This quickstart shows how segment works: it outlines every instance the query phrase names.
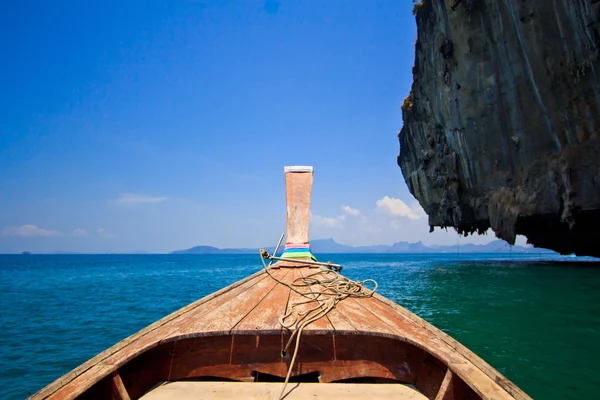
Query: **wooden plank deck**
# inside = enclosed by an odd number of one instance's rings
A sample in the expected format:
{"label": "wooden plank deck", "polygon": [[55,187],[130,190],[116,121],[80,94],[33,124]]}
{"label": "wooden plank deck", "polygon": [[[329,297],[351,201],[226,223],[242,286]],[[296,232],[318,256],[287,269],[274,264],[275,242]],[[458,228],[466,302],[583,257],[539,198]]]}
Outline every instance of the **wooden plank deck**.
{"label": "wooden plank deck", "polygon": [[[156,388],[144,395],[141,400],[208,400],[231,399],[264,400],[277,400],[284,384],[280,383],[251,383],[229,382],[170,382]],[[289,394],[284,399],[289,400],[339,399],[350,400],[367,400],[391,398],[401,400],[426,400],[425,396],[409,385],[395,384],[349,384],[297,383],[290,384],[286,390]]]}

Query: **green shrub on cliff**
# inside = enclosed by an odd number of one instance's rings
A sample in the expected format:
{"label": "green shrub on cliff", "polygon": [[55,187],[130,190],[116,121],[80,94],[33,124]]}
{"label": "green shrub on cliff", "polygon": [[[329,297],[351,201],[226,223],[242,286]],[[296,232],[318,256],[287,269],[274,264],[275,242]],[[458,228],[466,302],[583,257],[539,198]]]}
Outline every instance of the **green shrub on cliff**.
{"label": "green shrub on cliff", "polygon": [[408,110],[412,109],[413,105],[413,92],[411,89],[411,91],[407,97],[404,100],[403,104],[401,105],[401,109],[404,110]]}
{"label": "green shrub on cliff", "polygon": [[424,4],[424,1],[426,0],[419,0],[421,1],[415,0],[413,0],[413,3],[415,3],[412,11],[413,15],[416,15],[418,11]]}

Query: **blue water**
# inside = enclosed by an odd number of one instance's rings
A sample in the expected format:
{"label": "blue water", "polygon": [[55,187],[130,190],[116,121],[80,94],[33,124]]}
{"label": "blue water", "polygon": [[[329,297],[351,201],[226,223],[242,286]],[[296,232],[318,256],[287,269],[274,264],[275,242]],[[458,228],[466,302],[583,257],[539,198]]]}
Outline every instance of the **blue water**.
{"label": "blue water", "polygon": [[[594,262],[558,263],[533,256],[527,259],[501,258],[497,255],[335,255],[319,257],[343,264],[344,274],[355,279],[373,278],[379,281],[381,293],[406,307],[452,335],[499,370],[536,399],[600,399],[600,266]],[[0,326],[2,330],[0,346],[0,399],[23,399],[113,344],[177,309],[248,275],[262,268],[257,255],[0,255]]]}

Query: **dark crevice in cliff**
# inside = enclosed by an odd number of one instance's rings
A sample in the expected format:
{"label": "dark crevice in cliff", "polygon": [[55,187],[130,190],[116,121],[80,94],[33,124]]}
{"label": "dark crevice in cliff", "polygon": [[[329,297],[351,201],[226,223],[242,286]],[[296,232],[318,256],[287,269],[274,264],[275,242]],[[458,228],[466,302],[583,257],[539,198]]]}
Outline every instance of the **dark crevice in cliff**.
{"label": "dark crevice in cliff", "polygon": [[600,211],[596,210],[576,214],[573,218],[577,229],[570,228],[568,223],[562,223],[557,220],[555,215],[539,215],[528,217],[520,218],[515,229],[521,234],[527,236],[529,242],[537,247],[549,248],[563,254],[586,254],[590,255],[599,254],[597,249],[595,253],[593,249],[599,247],[600,239],[600,231],[597,226],[600,222]]}
{"label": "dark crevice in cliff", "polygon": [[412,88],[402,107],[404,125],[399,135],[401,152],[398,161],[409,189],[428,214],[430,227],[453,227],[462,234],[481,233],[490,228],[502,239],[513,244],[517,234],[525,235],[532,244],[565,253],[600,256],[599,235],[600,227],[600,84],[598,80],[600,37],[598,23],[600,3],[583,0],[524,1],[500,0],[424,0],[415,10],[418,30]]}

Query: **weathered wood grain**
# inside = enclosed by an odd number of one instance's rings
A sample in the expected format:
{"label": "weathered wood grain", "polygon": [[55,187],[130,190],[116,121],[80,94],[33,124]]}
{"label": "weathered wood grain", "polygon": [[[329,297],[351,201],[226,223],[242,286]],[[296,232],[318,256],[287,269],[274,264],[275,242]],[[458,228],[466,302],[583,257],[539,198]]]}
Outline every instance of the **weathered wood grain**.
{"label": "weathered wood grain", "polygon": [[491,378],[477,367],[470,363],[461,363],[459,364],[451,364],[450,367],[453,372],[465,382],[469,385],[471,389],[484,399],[503,400],[514,399],[514,397],[501,387]]}
{"label": "weathered wood grain", "polygon": [[[82,395],[93,396],[89,390],[107,379],[112,383],[114,398],[123,397],[112,380],[119,375],[126,393],[134,400],[159,381],[208,377],[252,382],[256,373],[282,377],[287,373],[294,345],[283,358],[281,352],[291,333],[280,326],[279,319],[302,296],[261,272],[220,292],[220,296],[209,296],[163,319],[161,323],[134,335],[98,356],[94,365],[80,367],[37,394],[35,398],[73,399]],[[449,337],[405,309],[377,295],[371,298],[350,298],[343,300],[326,316],[308,326],[301,338],[297,361],[292,371],[292,377],[317,372],[321,383],[366,377],[414,383],[427,396],[432,399],[442,392],[445,400],[454,399],[458,393],[483,398],[514,399],[529,399],[510,394],[501,375]],[[275,277],[290,284],[296,279],[314,272],[314,268],[286,266],[271,270]],[[454,377],[445,389],[447,365]],[[317,303],[299,305],[295,311],[306,311]],[[318,288],[314,286],[298,289],[304,291]]]}
{"label": "weathered wood grain", "polygon": [[[234,326],[231,331],[238,334],[242,333],[246,331],[259,335],[266,332],[280,331],[282,327],[278,319],[284,315],[290,296],[290,288],[282,284],[277,283],[269,277],[266,279],[271,279],[274,285],[273,289],[257,303],[255,307]],[[291,281],[298,272],[294,269],[272,271],[275,277],[283,277],[287,281]]]}
{"label": "weathered wood grain", "polygon": [[[425,330],[412,319],[404,318],[399,318],[397,311],[374,299],[351,299],[372,313],[373,317],[377,318],[389,326],[406,340],[424,349],[429,353],[434,355],[448,365],[456,365],[470,364],[468,360],[460,353],[450,346],[435,332]],[[486,380],[474,379],[476,375],[466,375],[461,377],[474,391],[480,394],[483,389],[476,386],[482,384],[487,384]],[[425,391],[431,392],[438,389],[427,386]],[[427,382],[433,382],[434,379],[427,378]],[[441,373],[437,370],[435,370],[437,375]],[[433,373],[433,370],[426,373]]]}
{"label": "weathered wood grain", "polygon": [[[336,335],[335,340],[336,356],[336,360],[345,362],[364,361],[374,362],[388,370],[388,374],[384,375],[362,375],[376,377],[389,378],[408,383],[414,383],[416,376],[415,359],[421,357],[422,350],[411,351],[411,346],[404,342],[384,337],[356,335]],[[350,375],[356,376],[354,372],[348,371]]]}
{"label": "weathered wood grain", "polygon": [[462,362],[465,360],[442,341],[432,332],[424,329],[413,321],[405,317],[389,307],[373,298],[364,298],[360,299],[349,299],[361,307],[376,320],[385,325],[397,336],[408,342],[420,347],[433,354],[438,358],[446,360],[446,363],[451,362]]}
{"label": "weathered wood grain", "polygon": [[337,360],[314,367],[320,372],[319,382],[326,383],[366,377],[373,378],[378,378],[394,380],[398,380],[406,383],[410,378],[379,363],[368,360]]}
{"label": "weathered wood grain", "polygon": [[110,366],[100,364],[96,364],[78,376],[77,380],[73,380],[60,387],[46,398],[53,400],[66,400],[75,398],[81,394],[90,387],[112,372]]}
{"label": "weathered wood grain", "polygon": [[116,400],[131,400],[129,394],[126,389],[124,385],[120,375],[117,373],[112,375],[112,380],[113,398]]}
{"label": "weathered wood grain", "polygon": [[454,400],[453,380],[454,375],[449,368],[446,373],[443,381],[435,398],[435,400]]}
{"label": "weathered wood grain", "polygon": [[348,320],[349,320],[359,333],[366,333],[393,336],[397,334],[393,329],[376,317],[370,312],[366,308],[362,307],[360,303],[363,299],[358,300],[353,298],[347,298],[337,304],[336,311],[343,315]]}
{"label": "weathered wood grain", "polygon": [[416,371],[416,379],[414,384],[419,390],[422,393],[430,399],[434,399],[440,388],[444,378],[447,368],[441,361],[430,354],[424,351],[419,359],[413,360],[414,367]]}
{"label": "weathered wood grain", "polygon": [[281,363],[283,360],[281,352],[282,349],[281,334],[274,334],[272,335],[233,335],[234,340],[232,349],[231,364],[242,365],[257,365],[271,363]]}
{"label": "weathered wood grain", "polygon": [[[150,392],[141,399],[146,400],[162,400],[179,399],[183,400],[200,399],[212,400],[221,399],[277,400],[283,386],[283,383],[245,383],[223,382],[174,382],[161,386]],[[337,399],[356,400],[375,399],[426,400],[424,396],[412,388],[403,385],[375,384],[335,384],[301,383],[288,386],[289,395],[286,396],[286,400],[311,400],[320,398],[327,399]]]}
{"label": "weathered wood grain", "polygon": [[430,331],[440,340],[446,343],[459,354],[486,374],[505,390],[518,400],[531,400],[531,398],[511,381],[506,378],[498,371],[459,342],[439,329],[405,308],[394,302],[376,293],[373,298],[393,309],[406,318],[411,320],[426,330]]}
{"label": "weathered wood grain", "polygon": [[235,283],[196,301],[159,320],[138,332],[112,346],[73,370],[64,375],[28,398],[32,400],[49,398],[54,392],[63,387],[110,356],[118,352],[148,334],[155,331],[181,316],[224,294],[257,278],[259,278],[266,272],[261,271],[251,275],[246,278]]}
{"label": "weathered wood grain", "polygon": [[[304,332],[315,332],[330,333],[334,329],[326,315],[308,325],[304,330]],[[312,273],[316,272],[316,270],[311,268],[298,268],[295,272],[290,281],[293,285],[294,280],[302,278]],[[288,302],[288,306],[285,311],[288,312],[293,304],[310,300],[296,292],[292,291]],[[318,305],[314,300],[308,303],[295,306],[293,309],[294,314],[297,315],[308,311]],[[301,287],[295,287],[299,292],[306,293],[314,290],[316,291],[322,289],[316,285],[311,285],[313,286]]]}
{"label": "weathered wood grain", "polygon": [[[179,336],[184,332],[188,332],[189,325],[193,322],[202,323],[213,317],[217,316],[229,307],[236,305],[240,298],[248,300],[252,295],[256,298],[264,297],[269,289],[273,286],[273,281],[264,271],[254,279],[246,282],[242,285],[240,285],[225,293],[221,296],[206,303],[201,307],[189,311],[170,323],[176,328],[173,332],[163,339],[163,341],[168,341]],[[226,331],[231,330],[231,326],[222,328]],[[235,322],[244,316],[241,313]],[[254,302],[253,306],[257,306]],[[201,327],[198,331],[202,331]],[[238,311],[234,308],[233,311]]]}
{"label": "weathered wood grain", "polygon": [[286,193],[286,228],[287,226],[286,243],[301,244],[310,242],[308,233],[310,212],[310,199],[312,191],[313,177],[313,172],[290,172],[285,173]]}
{"label": "weathered wood grain", "polygon": [[[233,293],[236,296],[223,302],[213,309],[203,312],[200,310],[188,319],[187,323],[181,324],[179,328],[173,335],[179,338],[192,337],[201,334],[220,332],[224,334],[229,334],[230,330],[241,320],[255,308],[260,305],[260,302],[275,288],[280,285],[268,276],[266,278],[259,281],[246,290],[238,290]],[[279,279],[283,279],[290,271],[290,269],[281,269],[272,271],[273,275]]]}
{"label": "weathered wood grain", "polygon": [[175,344],[173,342],[154,347],[150,350],[143,353],[119,368],[119,373],[126,389],[132,399],[136,399],[152,387],[158,382],[164,381],[168,380],[171,366],[173,353]]}
{"label": "weathered wood grain", "polygon": [[[209,337],[200,337],[175,341],[174,346],[172,360],[169,375],[167,380],[171,381],[200,376],[196,371],[200,367],[225,365],[231,363],[231,351],[234,338],[228,335],[220,335]],[[215,375],[213,376],[226,377],[221,375]]]}

